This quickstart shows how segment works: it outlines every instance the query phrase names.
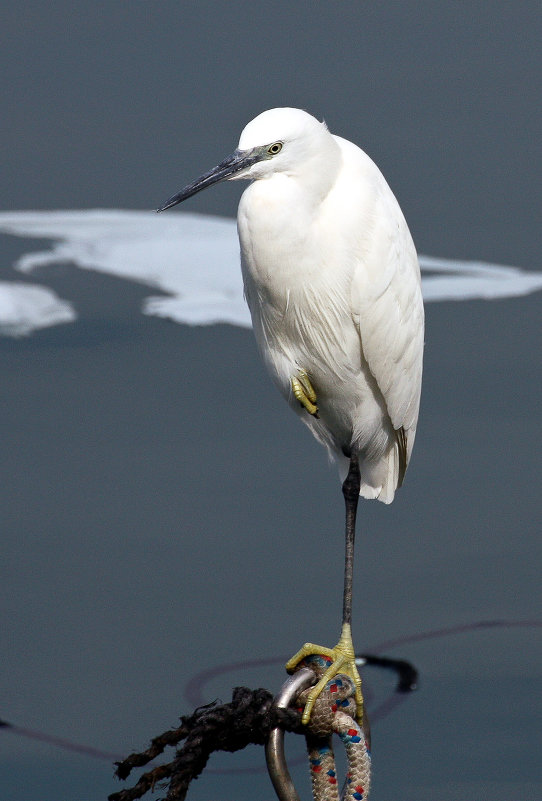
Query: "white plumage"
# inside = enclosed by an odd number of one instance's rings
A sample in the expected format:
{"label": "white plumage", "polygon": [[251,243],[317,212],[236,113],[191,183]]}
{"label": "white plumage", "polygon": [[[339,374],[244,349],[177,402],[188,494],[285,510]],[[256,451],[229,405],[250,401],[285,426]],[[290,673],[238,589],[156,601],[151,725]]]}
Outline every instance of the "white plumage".
{"label": "white plumage", "polygon": [[[360,495],[390,503],[402,481],[415,438],[421,387],[424,317],[417,255],[404,216],[385,179],[370,158],[355,145],[330,133],[325,125],[301,110],[284,108],[264,112],[246,126],[239,141],[240,152],[277,142],[283,144],[279,153],[231,177],[255,179],[244,192],[239,205],[238,222],[244,283],[259,349],[275,383],[292,406],[338,462],[342,480],[347,475],[350,451],[358,451],[361,476]],[[292,394],[291,377],[301,370],[306,371],[317,394],[319,418],[309,415]]]}
{"label": "white plumage", "polygon": [[[349,468],[351,454],[358,454],[361,477],[360,495],[390,503],[404,476],[415,437],[421,389],[424,319],[418,262],[414,244],[399,205],[380,171],[367,155],[352,143],[330,133],[326,125],[302,110],[279,107],[262,113],[243,129],[237,151],[167,201],[158,211],[165,210],[220,180],[248,179],[252,182],[243,194],[237,212],[244,286],[259,349],[275,383],[318,440],[326,445],[344,480]],[[294,396],[293,383],[303,373],[316,394],[317,416]]]}

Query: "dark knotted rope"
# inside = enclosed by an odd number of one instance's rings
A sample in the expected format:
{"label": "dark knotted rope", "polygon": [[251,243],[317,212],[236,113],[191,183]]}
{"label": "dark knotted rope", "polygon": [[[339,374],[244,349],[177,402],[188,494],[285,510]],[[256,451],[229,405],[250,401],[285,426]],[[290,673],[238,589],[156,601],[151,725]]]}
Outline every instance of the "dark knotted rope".
{"label": "dark knotted rope", "polygon": [[[184,801],[191,781],[199,776],[204,769],[211,754],[216,751],[232,752],[244,749],[249,744],[264,745],[273,729],[278,726],[284,730],[306,735],[309,731],[301,722],[301,709],[280,709],[273,705],[273,696],[268,690],[239,687],[233,690],[231,702],[226,704],[214,702],[196,709],[193,714],[181,717],[181,725],[152,739],[150,746],[145,751],[132,754],[117,764],[116,775],[121,780],[127,779],[133,769],[146,765],[163,752],[167,746],[177,746],[184,741],[177,751],[175,758],[169,763],[158,766],[142,775],[134,787],[122,790],[109,796],[109,801],[134,801],[155,788],[158,783],[164,783],[167,792],[166,801]],[[409,692],[417,686],[417,672],[411,664],[403,660],[397,660],[379,656],[363,655],[364,663],[394,670],[399,677],[395,692]],[[340,727],[334,728],[342,739],[348,739],[348,732],[341,734]]]}
{"label": "dark knotted rope", "polygon": [[121,779],[126,779],[134,768],[144,766],[164,751],[167,746],[177,745],[184,740],[172,762],[155,768],[142,776],[133,788],[122,790],[109,796],[109,801],[135,801],[160,782],[169,779],[166,801],[184,801],[191,781],[199,776],[205,767],[211,753],[218,751],[234,752],[243,749],[250,744],[263,745],[272,729],[278,725],[286,731],[302,732],[301,715],[298,710],[280,710],[272,707],[273,695],[266,690],[238,687],[233,690],[231,703],[221,704],[215,702],[199,708],[191,715],[181,717],[181,726],[155,737],[146,751],[132,754],[117,765],[116,776]]}

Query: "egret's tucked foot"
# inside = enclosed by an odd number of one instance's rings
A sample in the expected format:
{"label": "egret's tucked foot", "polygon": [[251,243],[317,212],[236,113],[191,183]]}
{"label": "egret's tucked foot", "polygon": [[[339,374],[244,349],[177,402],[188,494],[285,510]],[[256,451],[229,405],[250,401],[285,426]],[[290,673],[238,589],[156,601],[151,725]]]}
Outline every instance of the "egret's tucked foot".
{"label": "egret's tucked foot", "polygon": [[319,681],[309,692],[302,718],[302,724],[308,724],[315,701],[328,682],[339,673],[347,674],[353,681],[355,686],[356,718],[361,726],[363,719],[363,709],[362,682],[355,661],[355,653],[351,635],[351,626],[344,622],[340,640],[333,649],[326,648],[307,642],[287,663],[285,667],[288,673],[293,673],[301,660],[310,655],[321,655],[330,659],[331,663]]}
{"label": "egret's tucked foot", "polygon": [[296,377],[291,377],[291,386],[295,397],[304,408],[312,415],[318,418],[318,408],[316,404],[317,396],[306,372],[302,369]]}

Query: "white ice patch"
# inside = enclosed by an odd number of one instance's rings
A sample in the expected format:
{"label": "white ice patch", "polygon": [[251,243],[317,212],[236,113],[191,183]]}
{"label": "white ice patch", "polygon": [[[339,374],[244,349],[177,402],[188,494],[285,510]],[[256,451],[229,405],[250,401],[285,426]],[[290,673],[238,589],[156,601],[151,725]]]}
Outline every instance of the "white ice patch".
{"label": "white ice patch", "polygon": [[461,261],[420,255],[419,259],[422,272],[422,281],[424,302],[437,301],[482,299],[487,300],[523,296],[542,289],[542,272],[524,270],[519,268],[476,261]]}
{"label": "white ice patch", "polygon": [[[180,212],[158,215],[154,212],[109,210],[85,211],[0,212],[0,232],[23,237],[53,240],[47,250],[23,254],[14,265],[20,272],[29,272],[41,267],[62,262],[69,262],[82,269],[95,270],[130,280],[158,289],[167,296],[150,296],[144,301],[143,313],[168,318],[180,323],[197,324],[227,323],[250,327],[250,316],[244,300],[239,264],[239,250],[235,220]],[[466,262],[420,256],[423,278],[423,293],[426,301],[506,298],[523,295],[542,289],[542,273],[479,262]],[[10,333],[2,324],[4,304],[0,300],[0,333]],[[32,311],[29,307],[27,331],[43,326],[32,324]],[[69,308],[74,319],[73,310],[65,303],[64,316]]]}
{"label": "white ice patch", "polygon": [[39,329],[64,323],[73,322],[77,316],[71,304],[59,298],[53,291],[46,287],[38,285],[15,282],[0,281],[0,335],[16,337],[27,335],[34,331]]}

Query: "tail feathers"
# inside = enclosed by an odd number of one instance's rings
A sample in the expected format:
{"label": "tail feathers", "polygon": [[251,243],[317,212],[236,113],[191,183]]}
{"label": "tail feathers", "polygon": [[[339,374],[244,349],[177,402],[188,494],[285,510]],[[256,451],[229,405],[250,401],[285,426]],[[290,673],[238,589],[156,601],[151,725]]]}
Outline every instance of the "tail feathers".
{"label": "tail feathers", "polygon": [[[359,461],[361,478],[360,495],[367,499],[376,499],[386,504],[390,504],[394,498],[395,490],[401,486],[405,469],[404,453],[400,442],[395,442],[390,448],[388,452],[376,462],[372,462],[362,456]],[[349,460],[341,455],[338,459],[338,464],[341,483],[347,477],[349,466]]]}

